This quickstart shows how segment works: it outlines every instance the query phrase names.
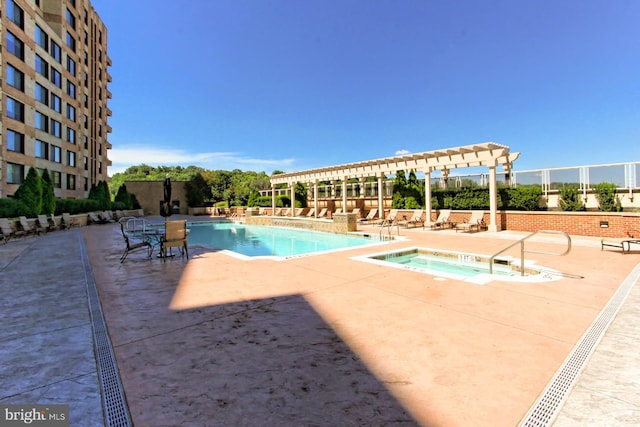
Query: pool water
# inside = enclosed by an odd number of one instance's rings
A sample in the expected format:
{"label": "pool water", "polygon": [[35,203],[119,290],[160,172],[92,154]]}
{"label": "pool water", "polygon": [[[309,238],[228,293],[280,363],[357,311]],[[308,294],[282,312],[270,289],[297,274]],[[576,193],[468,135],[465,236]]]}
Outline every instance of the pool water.
{"label": "pool water", "polygon": [[287,258],[325,251],[342,249],[373,244],[381,242],[377,238],[360,236],[326,233],[314,231],[281,227],[248,225],[231,223],[189,223],[189,234],[188,239],[190,245],[201,245],[217,249],[228,250],[249,257],[268,256],[283,257]]}
{"label": "pool water", "polygon": [[531,261],[525,264],[523,277],[519,264],[508,258],[494,259],[493,274],[489,273],[489,256],[425,248],[410,248],[401,250],[355,257],[354,259],[388,267],[400,268],[434,276],[439,280],[450,279],[460,280],[478,284],[485,284],[493,280],[499,280],[515,282],[544,282],[554,280],[558,280],[560,276],[554,274],[555,270],[545,269],[544,273],[537,267],[533,267]]}
{"label": "pool water", "polygon": [[[422,253],[416,250],[406,252],[392,253],[373,257],[371,258],[398,264],[440,272],[460,275],[467,277],[471,277],[484,273],[489,274],[489,265],[487,261],[478,256],[466,254],[460,254],[444,256],[438,253]],[[513,276],[521,274],[519,270],[512,269],[510,265],[506,265],[503,261],[498,263],[494,263],[493,274]]]}

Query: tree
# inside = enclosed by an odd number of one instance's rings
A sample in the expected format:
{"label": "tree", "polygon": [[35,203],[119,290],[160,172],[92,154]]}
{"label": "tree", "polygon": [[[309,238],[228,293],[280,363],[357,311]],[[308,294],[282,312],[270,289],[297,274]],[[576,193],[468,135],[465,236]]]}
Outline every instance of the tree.
{"label": "tree", "polygon": [[42,183],[42,202],[41,213],[48,215],[54,215],[56,206],[55,197],[53,183],[49,174],[48,169],[44,169],[41,177]]}
{"label": "tree", "polygon": [[34,167],[31,166],[24,181],[16,191],[15,196],[19,201],[20,205],[19,210],[26,216],[31,217],[35,217],[42,212],[42,180],[38,173]]}
{"label": "tree", "polygon": [[132,209],[132,200],[131,195],[128,191],[125,184],[122,184],[118,189],[117,193],[115,196],[114,201],[122,203],[125,207],[127,209]]}

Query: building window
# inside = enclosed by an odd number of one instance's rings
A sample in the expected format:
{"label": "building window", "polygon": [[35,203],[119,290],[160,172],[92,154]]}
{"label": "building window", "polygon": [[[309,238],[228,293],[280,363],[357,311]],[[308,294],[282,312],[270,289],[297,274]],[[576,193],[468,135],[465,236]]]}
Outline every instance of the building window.
{"label": "building window", "polygon": [[14,131],[10,129],[7,129],[7,150],[11,151],[24,154],[24,135],[20,133]]}
{"label": "building window", "polygon": [[7,0],[7,7],[6,14],[10,21],[11,21],[15,24],[20,28],[24,30],[24,13],[22,9],[16,5],[16,3],[12,0]]}
{"label": "building window", "polygon": [[66,21],[75,31],[76,27],[75,17],[69,9],[66,9]]}
{"label": "building window", "polygon": [[53,171],[52,170],[51,175],[52,179],[54,188],[61,188],[61,172]]}
{"label": "building window", "polygon": [[38,83],[35,83],[35,99],[39,102],[47,106],[49,106],[49,91],[44,87]]}
{"label": "building window", "polygon": [[72,151],[67,151],[67,162],[69,166],[75,167],[76,165],[76,153]]}
{"label": "building window", "polygon": [[59,63],[61,63],[61,56],[62,56],[60,44],[59,46],[55,41],[51,40],[51,46],[50,53],[53,58]]}
{"label": "building window", "polygon": [[83,120],[84,124],[84,128],[87,129],[88,129],[88,116],[86,115],[84,115]]}
{"label": "building window", "polygon": [[48,143],[35,139],[35,157],[43,159],[48,159],[49,157],[49,152]]}
{"label": "building window", "polygon": [[50,108],[59,113],[61,113],[61,107],[62,103],[61,98],[53,93],[51,93],[51,103]]}
{"label": "building window", "polygon": [[23,73],[11,65],[7,63],[7,83],[11,86],[23,92],[24,92],[24,73]]}
{"label": "building window", "polygon": [[57,87],[61,88],[62,86],[62,80],[61,73],[57,70],[55,68],[51,67],[51,82],[55,84]]}
{"label": "building window", "polygon": [[98,125],[98,136],[101,137],[102,137],[102,125],[100,125],[102,124]]}
{"label": "building window", "polygon": [[48,132],[49,128],[48,126],[49,124],[49,118],[45,115],[41,113],[37,110],[35,113],[35,128],[43,131]]}
{"label": "building window", "polygon": [[51,118],[50,123],[50,134],[58,138],[61,138],[62,134],[61,128],[62,129],[61,123]]}
{"label": "building window", "polygon": [[84,170],[88,170],[89,169],[88,165],[89,166],[88,158],[86,156],[83,158]]}
{"label": "building window", "polygon": [[66,134],[67,141],[73,144],[77,143],[76,142],[76,134],[74,129],[69,127],[67,127],[67,136]]}
{"label": "building window", "polygon": [[84,32],[84,41],[85,45],[88,45],[88,34],[86,30]]}
{"label": "building window", "polygon": [[70,49],[71,51],[75,52],[76,46],[76,42],[74,37],[68,32],[66,32],[66,44]]}
{"label": "building window", "polygon": [[84,86],[87,87],[88,87],[88,75],[85,71],[84,73]]}
{"label": "building window", "polygon": [[88,95],[86,94],[84,94],[84,107],[87,108],[88,108]]}
{"label": "building window", "polygon": [[67,93],[71,98],[75,99],[76,97],[76,90],[75,83],[74,85],[71,81],[67,80]]}
{"label": "building window", "polygon": [[84,148],[87,149],[88,149],[88,138],[85,134],[85,136],[83,136],[84,144]]}
{"label": "building window", "polygon": [[35,28],[35,39],[36,43],[40,46],[46,51],[48,51],[49,45],[48,35],[44,32],[40,26],[36,25]]}
{"label": "building window", "polygon": [[6,47],[8,51],[21,60],[24,61],[24,43],[18,38],[13,34],[7,30],[6,37]]}
{"label": "building window", "polygon": [[76,64],[74,60],[68,55],[67,56],[67,69],[72,76],[75,76],[76,74]]}
{"label": "building window", "polygon": [[76,188],[76,179],[75,175],[69,174],[67,174],[67,189],[70,190],[75,190]]}
{"label": "building window", "polygon": [[88,178],[84,177],[84,191],[88,191],[89,190],[88,185]]}
{"label": "building window", "polygon": [[76,118],[76,113],[75,106],[74,108],[71,104],[67,104],[67,118],[75,122]]}
{"label": "building window", "polygon": [[24,104],[10,97],[6,97],[6,105],[7,117],[8,117],[21,122],[24,122]]}
{"label": "building window", "polygon": [[101,174],[102,174],[102,164],[101,160],[98,164],[98,173]]}
{"label": "building window", "polygon": [[24,165],[16,164],[7,162],[7,184],[22,184],[24,177]]}
{"label": "building window", "polygon": [[37,72],[46,78],[50,77],[49,76],[49,65],[43,58],[36,54],[35,57],[35,68],[36,72]]}
{"label": "building window", "polygon": [[59,147],[54,145],[50,145],[50,160],[57,163],[61,163],[62,161],[62,149]]}
{"label": "building window", "polygon": [[85,50],[84,55],[84,64],[87,65],[88,65],[88,54]]}

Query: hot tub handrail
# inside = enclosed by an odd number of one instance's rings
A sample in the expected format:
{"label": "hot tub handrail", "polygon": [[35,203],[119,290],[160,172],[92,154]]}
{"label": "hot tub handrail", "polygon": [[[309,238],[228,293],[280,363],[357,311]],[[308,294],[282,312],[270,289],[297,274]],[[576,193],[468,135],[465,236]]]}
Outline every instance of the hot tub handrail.
{"label": "hot tub handrail", "polygon": [[[511,244],[490,257],[489,262],[489,273],[493,275],[493,263],[495,258],[520,243],[521,249],[521,265],[520,263],[521,274],[523,277],[525,272],[524,263],[524,256],[525,252],[532,253],[550,255],[563,256],[569,253],[571,249],[571,237],[565,232],[557,230],[538,230]],[[544,233],[545,234],[559,234],[564,235],[567,239],[567,248],[563,253],[529,250],[525,250],[524,242],[535,235]]]}

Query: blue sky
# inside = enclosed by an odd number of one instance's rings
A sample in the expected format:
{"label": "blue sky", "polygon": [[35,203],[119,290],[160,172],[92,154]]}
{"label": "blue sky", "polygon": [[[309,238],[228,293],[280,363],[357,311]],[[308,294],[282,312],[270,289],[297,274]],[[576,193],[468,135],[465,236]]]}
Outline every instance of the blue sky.
{"label": "blue sky", "polygon": [[461,0],[457,1],[253,0],[92,0],[108,29],[112,101],[110,175],[134,164],[196,166],[212,169],[266,171],[293,171],[491,141],[509,146],[521,154],[514,168],[518,170],[640,161],[640,0]]}

